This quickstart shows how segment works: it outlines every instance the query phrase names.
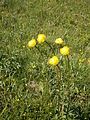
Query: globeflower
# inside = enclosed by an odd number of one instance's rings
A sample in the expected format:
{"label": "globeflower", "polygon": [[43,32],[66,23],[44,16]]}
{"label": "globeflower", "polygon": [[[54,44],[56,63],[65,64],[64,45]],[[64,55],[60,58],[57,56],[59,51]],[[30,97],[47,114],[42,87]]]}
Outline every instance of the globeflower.
{"label": "globeflower", "polygon": [[57,38],[55,41],[56,44],[62,45],[64,42],[61,38]]}
{"label": "globeflower", "polygon": [[46,36],[43,34],[39,34],[37,39],[38,43],[42,43],[46,40]]}
{"label": "globeflower", "polygon": [[32,48],[36,46],[36,41],[37,40],[33,39],[29,41],[27,46],[30,48]]}
{"label": "globeflower", "polygon": [[67,46],[62,47],[64,48],[60,48],[60,53],[63,55],[69,55],[70,51],[70,48]]}
{"label": "globeflower", "polygon": [[53,57],[49,59],[48,64],[55,66],[59,63],[59,60],[57,56],[53,56]]}

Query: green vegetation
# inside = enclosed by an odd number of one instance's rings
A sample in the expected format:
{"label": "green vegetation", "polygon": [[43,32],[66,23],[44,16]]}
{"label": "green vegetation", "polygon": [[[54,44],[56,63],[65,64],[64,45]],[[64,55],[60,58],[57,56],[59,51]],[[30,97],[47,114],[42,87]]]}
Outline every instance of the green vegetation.
{"label": "green vegetation", "polygon": [[[1,0],[0,3],[0,64],[0,120],[90,120],[90,75],[89,77],[90,69],[90,36],[89,32],[90,18],[90,0]],[[58,45],[55,45],[54,41],[59,37],[63,39],[66,45],[70,46],[70,51],[69,60],[66,56],[62,56],[58,51]],[[35,47],[30,50],[27,46],[28,42],[33,38],[37,39],[39,33],[45,34],[47,38],[46,40],[48,43],[37,44],[37,48]],[[52,50],[49,45],[52,47],[55,53],[58,57],[60,61],[58,67],[47,64],[49,59],[54,55]]]}

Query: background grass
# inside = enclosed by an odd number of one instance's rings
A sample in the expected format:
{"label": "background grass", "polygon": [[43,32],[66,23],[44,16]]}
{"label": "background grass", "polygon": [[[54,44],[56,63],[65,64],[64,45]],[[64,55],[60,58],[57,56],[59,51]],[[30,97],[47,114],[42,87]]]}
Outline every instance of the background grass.
{"label": "background grass", "polygon": [[[0,100],[1,98],[0,105],[0,116],[1,120],[50,120],[90,120],[90,98],[89,94],[90,90],[90,80],[89,82],[90,76],[89,77],[90,68],[89,70],[90,64],[90,35],[89,31],[90,25],[90,0],[1,0],[0,3],[0,63]],[[56,38],[60,37],[70,46],[71,50],[71,63],[72,69],[70,73],[65,73],[65,69],[62,69],[63,76],[65,89],[64,93],[64,97],[65,107],[63,118],[58,118],[58,113],[56,103],[56,97],[55,99],[56,93],[56,73],[54,69],[47,65],[47,58],[44,56],[43,58],[40,54],[35,48],[31,50],[27,49],[26,45],[28,41],[32,38],[37,38],[38,33],[44,33],[47,37],[47,41],[53,43]],[[44,54],[48,53],[49,57],[52,56],[50,49],[46,44],[38,46]],[[69,81],[69,84],[66,82]],[[61,92],[62,95],[62,89]]]}

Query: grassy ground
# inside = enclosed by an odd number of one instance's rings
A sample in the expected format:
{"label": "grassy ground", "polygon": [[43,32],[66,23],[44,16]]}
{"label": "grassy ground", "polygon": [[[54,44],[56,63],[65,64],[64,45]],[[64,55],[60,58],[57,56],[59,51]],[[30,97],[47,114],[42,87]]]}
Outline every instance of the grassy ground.
{"label": "grassy ground", "polygon": [[[89,96],[90,90],[90,75],[89,77],[90,69],[90,37],[89,31],[90,25],[90,0],[1,0],[0,3],[0,64],[0,116],[1,120],[62,120],[90,120],[90,94]],[[35,37],[36,40],[38,33],[44,33],[47,37],[47,41],[52,45],[56,38],[61,37],[70,48],[71,53],[70,54],[70,66],[69,70],[66,69],[65,58],[61,59],[62,63],[60,63],[63,82],[64,83],[60,83],[59,90],[59,94],[57,91],[57,76],[57,72],[55,67],[51,67],[47,64],[48,58],[52,56],[53,54],[48,46],[44,43],[38,46],[42,53],[43,57],[36,48],[29,50],[27,46],[28,41]],[[57,52],[56,48],[53,46],[55,52]]]}

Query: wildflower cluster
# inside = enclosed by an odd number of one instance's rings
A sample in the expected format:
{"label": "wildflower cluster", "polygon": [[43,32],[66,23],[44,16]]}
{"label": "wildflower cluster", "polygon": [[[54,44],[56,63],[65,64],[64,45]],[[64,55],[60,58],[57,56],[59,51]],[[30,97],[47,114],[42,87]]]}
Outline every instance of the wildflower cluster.
{"label": "wildflower cluster", "polygon": [[37,41],[34,39],[33,39],[29,41],[27,46],[29,47],[27,48],[32,48],[36,46],[37,43],[39,43],[39,44],[44,42],[46,40],[46,36],[43,34],[39,34],[37,40]]}
{"label": "wildflower cluster", "polygon": [[[33,39],[29,41],[27,46],[29,47],[27,48],[31,48],[36,47],[37,44],[42,44],[40,43],[46,42],[49,46],[50,47],[52,48],[50,44],[46,41],[46,36],[43,34],[38,34],[37,39]],[[61,55],[66,56],[68,56],[70,53],[70,48],[68,46],[64,46],[64,42],[61,38],[57,38],[55,41],[55,44],[60,45],[60,49],[59,47],[60,51],[59,49]],[[58,65],[59,61],[59,57],[58,59],[57,55],[54,55],[53,57],[48,60],[48,64],[55,66]]]}

